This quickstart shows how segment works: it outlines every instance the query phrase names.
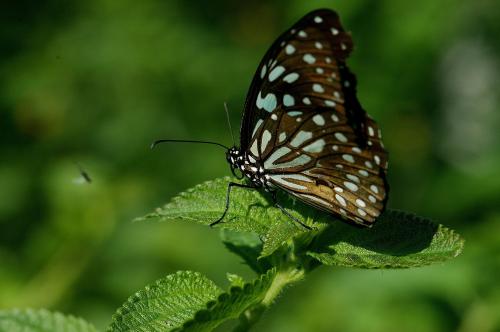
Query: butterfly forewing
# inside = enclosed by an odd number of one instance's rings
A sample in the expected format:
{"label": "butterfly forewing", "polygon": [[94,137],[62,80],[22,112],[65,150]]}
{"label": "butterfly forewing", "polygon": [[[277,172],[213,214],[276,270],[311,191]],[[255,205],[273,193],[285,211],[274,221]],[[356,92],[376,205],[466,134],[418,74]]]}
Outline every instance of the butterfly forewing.
{"label": "butterfly forewing", "polygon": [[356,79],[344,62],[352,50],[352,37],[342,28],[337,14],[329,10],[318,10],[307,15],[281,36],[266,54],[258,68],[247,97],[241,131],[241,148],[258,160],[264,169],[266,178],[271,184],[288,192],[303,201],[318,208],[341,216],[349,221],[365,225],[372,224],[384,208],[387,196],[387,185],[385,179],[388,155],[382,145],[379,127],[363,110],[356,96]]}
{"label": "butterfly forewing", "polygon": [[266,54],[258,67],[247,96],[241,130],[241,150],[247,149],[256,125],[273,111],[278,104],[288,107],[301,105],[305,107],[328,105],[341,105],[344,101],[342,96],[338,61],[346,58],[352,50],[352,41],[350,35],[343,30],[337,14],[329,10],[317,10],[305,16],[275,41]]}

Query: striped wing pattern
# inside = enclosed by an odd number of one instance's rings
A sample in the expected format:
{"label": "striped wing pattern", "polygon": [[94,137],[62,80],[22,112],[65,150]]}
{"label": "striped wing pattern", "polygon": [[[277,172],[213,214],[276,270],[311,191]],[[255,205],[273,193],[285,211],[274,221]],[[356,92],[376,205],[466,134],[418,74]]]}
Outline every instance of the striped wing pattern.
{"label": "striped wing pattern", "polygon": [[344,31],[336,13],[329,10],[318,10],[308,14],[278,39],[267,53],[258,69],[248,96],[242,126],[242,148],[263,166],[266,178],[272,185],[286,191],[308,204],[325,211],[338,215],[351,222],[363,225],[371,225],[384,209],[387,198],[386,170],[387,166],[387,153],[383,147],[379,127],[363,110],[356,96],[356,79],[346,66],[345,61],[352,49],[353,44],[350,35]]}

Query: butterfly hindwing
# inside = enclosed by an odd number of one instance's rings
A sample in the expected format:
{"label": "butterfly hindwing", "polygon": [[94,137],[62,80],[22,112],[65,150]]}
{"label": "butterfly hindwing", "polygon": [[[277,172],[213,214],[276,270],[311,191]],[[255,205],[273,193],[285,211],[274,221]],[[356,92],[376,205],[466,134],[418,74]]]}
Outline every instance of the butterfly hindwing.
{"label": "butterfly hindwing", "polygon": [[[296,115],[295,110],[285,112],[280,109],[275,113],[276,119],[272,116],[262,123],[256,133],[249,152],[253,156],[260,158],[269,182],[293,195],[304,202],[328,212],[334,213],[360,224],[368,225],[373,222],[384,208],[386,196],[385,171],[382,164],[383,159],[367,146],[362,149],[356,143],[354,130],[347,122],[340,119],[335,111],[323,106],[308,114]],[[286,131],[292,124],[298,123],[294,131]]]}

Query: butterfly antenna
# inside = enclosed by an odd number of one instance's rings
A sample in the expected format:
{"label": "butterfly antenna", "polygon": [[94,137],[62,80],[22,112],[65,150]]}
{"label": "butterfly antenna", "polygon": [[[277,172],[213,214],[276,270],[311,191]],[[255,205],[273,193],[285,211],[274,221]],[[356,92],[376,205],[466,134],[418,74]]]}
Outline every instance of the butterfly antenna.
{"label": "butterfly antenna", "polygon": [[222,144],[215,142],[207,141],[187,140],[183,140],[165,139],[160,139],[162,140],[157,140],[152,143],[150,147],[152,149],[161,143],[171,142],[178,143],[192,143],[209,144],[219,146],[227,150],[231,149],[230,148]]}
{"label": "butterfly antenna", "polygon": [[236,146],[236,142],[235,141],[233,132],[230,120],[229,114],[228,107],[226,102],[224,102],[224,106],[226,115],[227,121],[229,128],[233,144],[233,146]]}

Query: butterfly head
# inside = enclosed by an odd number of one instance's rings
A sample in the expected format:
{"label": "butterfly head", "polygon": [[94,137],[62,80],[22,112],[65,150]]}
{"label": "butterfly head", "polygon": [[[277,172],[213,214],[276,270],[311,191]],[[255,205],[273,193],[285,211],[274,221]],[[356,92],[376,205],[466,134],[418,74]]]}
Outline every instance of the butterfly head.
{"label": "butterfly head", "polygon": [[[232,174],[239,179],[240,179],[244,176],[241,174],[243,170],[244,164],[243,156],[241,152],[237,147],[234,146],[227,150],[226,154],[226,158],[230,166]],[[240,175],[238,176],[235,170],[239,170]]]}
{"label": "butterfly head", "polygon": [[230,165],[231,169],[233,175],[239,179],[246,177],[251,181],[254,186],[259,187],[266,183],[266,175],[264,169],[256,159],[249,154],[243,152],[235,146],[227,150],[226,155],[227,160]]}

